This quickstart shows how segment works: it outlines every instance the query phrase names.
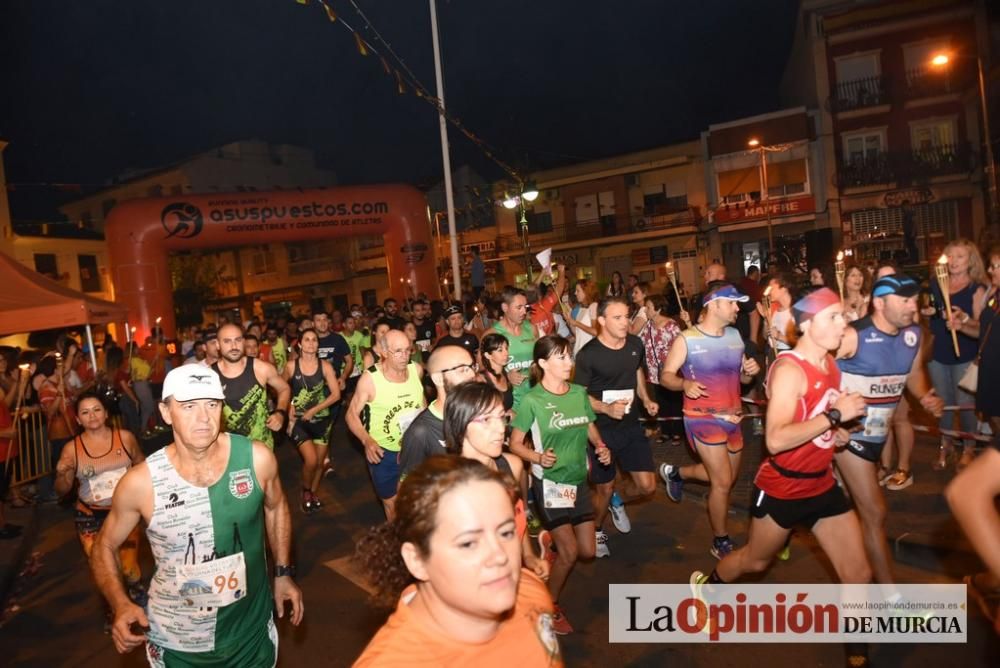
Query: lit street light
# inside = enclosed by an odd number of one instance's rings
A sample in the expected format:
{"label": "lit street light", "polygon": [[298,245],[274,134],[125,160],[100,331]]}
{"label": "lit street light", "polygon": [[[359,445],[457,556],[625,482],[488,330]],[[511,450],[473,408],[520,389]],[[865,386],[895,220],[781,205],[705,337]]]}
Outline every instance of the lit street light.
{"label": "lit street light", "polygon": [[[997,178],[989,124],[989,117],[982,60],[978,53],[974,55],[960,55],[956,57],[975,58],[977,67],[979,94],[981,106],[983,138],[985,147],[988,202],[991,223],[995,224],[1000,223],[1000,201],[998,201]],[[950,66],[954,54],[942,52],[934,55],[930,61],[930,65],[935,68],[940,69]]]}

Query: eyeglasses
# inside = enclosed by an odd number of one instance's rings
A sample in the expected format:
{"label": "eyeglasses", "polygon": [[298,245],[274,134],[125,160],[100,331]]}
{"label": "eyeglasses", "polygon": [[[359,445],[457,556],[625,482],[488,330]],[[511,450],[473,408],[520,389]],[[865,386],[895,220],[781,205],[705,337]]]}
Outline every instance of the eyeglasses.
{"label": "eyeglasses", "polygon": [[500,422],[505,425],[509,424],[510,418],[509,413],[505,413],[501,414],[495,414],[480,416],[471,419],[470,422],[485,424],[491,422]]}
{"label": "eyeglasses", "polygon": [[387,351],[388,354],[398,356],[410,356],[410,348],[402,348],[404,349],[388,350]]}
{"label": "eyeglasses", "polygon": [[443,374],[454,371],[462,370],[467,369],[473,373],[478,372],[479,368],[478,363],[465,363],[450,368],[444,369],[440,372]]}

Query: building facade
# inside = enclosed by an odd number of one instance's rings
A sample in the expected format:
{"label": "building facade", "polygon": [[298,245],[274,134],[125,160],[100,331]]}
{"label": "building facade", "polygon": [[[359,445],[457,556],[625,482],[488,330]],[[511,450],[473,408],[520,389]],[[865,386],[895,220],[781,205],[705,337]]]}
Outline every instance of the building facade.
{"label": "building facade", "polygon": [[857,260],[893,259],[915,265],[937,257],[946,242],[960,236],[977,239],[986,224],[986,200],[984,196],[984,149],[976,64],[981,46],[975,3],[961,0],[908,0],[893,2],[849,2],[830,0],[806,0],[801,5],[798,28],[783,85],[784,99],[817,107],[827,172],[833,176],[829,184],[831,216],[842,232],[844,246],[852,246]]}

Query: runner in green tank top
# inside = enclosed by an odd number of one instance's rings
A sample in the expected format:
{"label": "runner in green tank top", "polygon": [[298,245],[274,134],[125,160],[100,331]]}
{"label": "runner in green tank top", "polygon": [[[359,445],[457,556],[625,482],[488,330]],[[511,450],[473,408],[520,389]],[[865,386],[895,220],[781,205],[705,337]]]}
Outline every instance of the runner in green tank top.
{"label": "runner in green tank top", "polygon": [[[555,542],[557,557],[551,568],[548,585],[557,607],[552,628],[561,635],[574,631],[558,606],[558,598],[577,559],[592,559],[597,551],[593,507],[589,493],[587,460],[589,443],[594,446],[597,460],[608,466],[612,456],[594,424],[596,418],[585,388],[569,382],[573,369],[572,347],[568,340],[555,334],[539,338],[533,353],[533,379],[538,382],[525,396],[512,424],[509,450],[531,464],[536,508],[549,537],[538,536],[540,543]],[[526,446],[525,437],[531,432],[533,448]]]}
{"label": "runner in green tank top", "polygon": [[[92,568],[97,584],[115,612],[112,637],[118,652],[127,652],[146,642],[147,658],[152,666],[272,666],[277,659],[277,633],[270,614],[276,598],[279,619],[285,615],[285,602],[291,603],[291,621],[297,626],[303,615],[301,592],[292,580],[290,515],[273,455],[263,444],[220,431],[224,395],[218,375],[198,365],[186,365],[169,372],[164,383],[161,415],[174,432],[174,442],[131,470],[119,482],[109,515],[93,551]],[[156,564],[147,611],[131,603],[123,587],[115,564],[115,551],[140,520],[144,520]],[[274,561],[273,598],[265,553],[264,531]]]}
{"label": "runner in green tank top", "polygon": [[510,359],[506,367],[509,379],[513,387],[514,402],[512,410],[517,411],[521,400],[530,389],[528,378],[532,360],[533,349],[537,336],[534,326],[526,318],[527,299],[524,291],[508,285],[502,292],[501,316],[491,329],[508,339],[508,348]]}
{"label": "runner in green tank top", "polygon": [[399,455],[403,433],[425,405],[420,366],[409,362],[410,343],[405,333],[399,330],[390,330],[377,345],[381,348],[382,361],[362,374],[347,413],[347,425],[351,432],[362,443],[377,496],[382,502],[388,520],[393,520],[395,499],[399,481]]}
{"label": "runner in green tank top", "polygon": [[[281,430],[287,417],[291,394],[289,386],[274,366],[261,360],[247,357],[244,350],[243,329],[238,325],[229,323],[218,329],[218,339],[220,346],[220,358],[213,368],[220,377],[225,395],[224,417],[226,431],[237,433],[262,442],[273,450],[273,432]],[[269,414],[267,410],[267,386],[276,392],[276,409]]]}

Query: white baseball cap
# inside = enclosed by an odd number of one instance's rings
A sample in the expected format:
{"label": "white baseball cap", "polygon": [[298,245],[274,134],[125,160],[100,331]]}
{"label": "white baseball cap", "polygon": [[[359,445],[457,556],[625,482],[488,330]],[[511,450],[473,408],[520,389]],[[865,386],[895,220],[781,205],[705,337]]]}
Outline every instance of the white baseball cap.
{"label": "white baseball cap", "polygon": [[210,399],[221,400],[225,398],[220,379],[218,375],[213,369],[197,364],[187,364],[171,370],[167,375],[164,381],[161,400],[165,401],[171,396],[177,401],[188,401],[200,399]]}

